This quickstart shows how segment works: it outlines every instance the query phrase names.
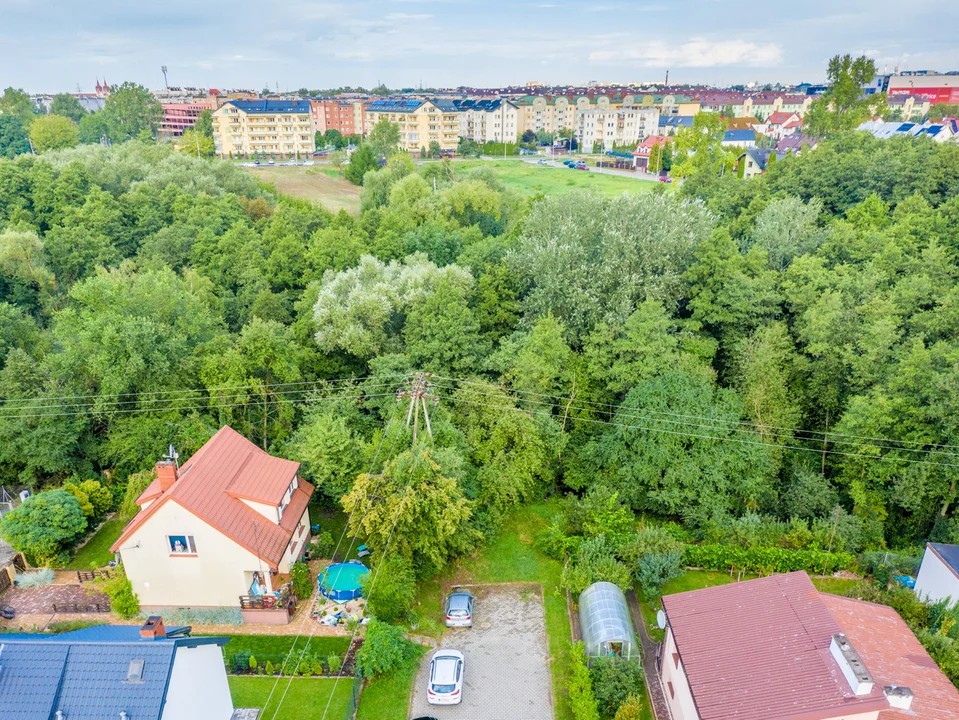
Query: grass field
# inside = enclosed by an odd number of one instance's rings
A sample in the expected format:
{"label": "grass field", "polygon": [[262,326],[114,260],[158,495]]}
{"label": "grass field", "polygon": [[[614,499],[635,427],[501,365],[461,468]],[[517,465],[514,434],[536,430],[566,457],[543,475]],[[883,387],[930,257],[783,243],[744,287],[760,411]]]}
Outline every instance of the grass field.
{"label": "grass field", "polygon": [[[321,720],[325,717],[335,720],[342,720],[349,702],[352,678],[343,678],[337,684],[333,678],[282,678],[229,676],[229,682],[234,708],[261,708],[260,718],[272,718],[282,697],[282,712],[277,715],[285,720]],[[329,701],[329,712],[325,713]]]}
{"label": "grass field", "polygon": [[416,661],[389,675],[379,677],[366,685],[360,699],[356,720],[406,720],[412,688],[419,665],[419,658],[426,649],[422,645]]}
{"label": "grass field", "polygon": [[518,509],[504,525],[500,533],[487,544],[472,555],[458,561],[453,568],[442,576],[419,585],[414,610],[424,620],[417,632],[436,635],[444,631],[442,609],[444,588],[456,583],[486,583],[533,582],[542,584],[544,593],[545,615],[551,660],[551,668],[557,720],[568,720],[571,716],[567,700],[566,684],[569,671],[567,648],[571,639],[565,593],[558,588],[563,564],[540,553],[534,546],[535,536],[555,510],[549,504],[537,504]]}
{"label": "grass field", "polygon": [[126,522],[122,519],[114,518],[105,522],[87,543],[77,550],[67,567],[69,569],[90,569],[102,567],[114,559],[114,555],[109,548],[119,537]]}
{"label": "grass field", "polygon": [[228,665],[234,653],[245,651],[250,652],[260,665],[264,665],[268,660],[277,666],[283,663],[296,643],[295,650],[290,659],[291,667],[295,664],[306,646],[306,654],[324,658],[334,654],[344,656],[349,645],[349,637],[322,637],[316,636],[311,638],[291,636],[249,635],[232,635],[230,640],[223,648],[224,658]]}
{"label": "grass field", "polygon": [[259,180],[273,184],[280,193],[294,197],[310,200],[335,213],[343,209],[353,215],[358,215],[360,210],[360,188],[338,177],[337,170],[328,168],[295,166],[282,167],[261,166],[254,168],[247,168],[248,172]]}
{"label": "grass field", "polygon": [[513,160],[479,161],[459,161],[453,164],[457,173],[480,167],[491,169],[507,188],[526,196],[541,194],[549,196],[563,193],[573,189],[587,189],[608,197],[618,196],[624,192],[645,192],[657,187],[659,183],[627,177],[588,172],[540,165],[517,159]]}

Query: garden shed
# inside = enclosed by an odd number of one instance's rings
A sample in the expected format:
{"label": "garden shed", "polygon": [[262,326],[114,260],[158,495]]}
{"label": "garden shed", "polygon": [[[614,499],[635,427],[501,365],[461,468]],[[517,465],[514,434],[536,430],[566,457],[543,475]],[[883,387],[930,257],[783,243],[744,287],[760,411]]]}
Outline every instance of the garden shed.
{"label": "garden shed", "polygon": [[596,582],[581,593],[579,599],[579,618],[585,653],[588,659],[603,657],[622,657],[639,662],[641,656],[640,647],[637,641],[625,595],[619,587],[609,582]]}

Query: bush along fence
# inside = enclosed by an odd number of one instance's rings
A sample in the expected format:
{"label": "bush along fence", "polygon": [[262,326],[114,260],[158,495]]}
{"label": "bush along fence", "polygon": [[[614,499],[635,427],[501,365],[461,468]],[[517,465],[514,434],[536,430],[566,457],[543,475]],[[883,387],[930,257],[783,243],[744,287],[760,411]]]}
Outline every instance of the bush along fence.
{"label": "bush along fence", "polygon": [[843,569],[851,569],[856,565],[854,556],[848,553],[832,552],[817,550],[798,550],[770,547],[741,548],[717,544],[687,545],[684,550],[684,563],[688,566],[701,568],[707,570],[731,570],[753,572],[760,574],[781,573],[804,570],[812,574],[830,573]]}
{"label": "bush along fence", "polygon": [[280,654],[266,654],[258,656],[246,650],[231,653],[225,660],[228,671],[236,675],[297,676],[325,676],[360,677],[355,661],[355,653],[361,644],[356,642],[346,655],[334,653],[327,656],[320,656],[313,654],[302,654],[294,651],[288,655]]}

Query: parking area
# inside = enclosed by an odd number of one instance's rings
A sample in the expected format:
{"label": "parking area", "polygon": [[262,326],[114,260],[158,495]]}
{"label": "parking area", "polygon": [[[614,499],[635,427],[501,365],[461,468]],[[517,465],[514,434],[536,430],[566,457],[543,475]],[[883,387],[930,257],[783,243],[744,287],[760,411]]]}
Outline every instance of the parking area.
{"label": "parking area", "polygon": [[411,704],[411,717],[432,716],[440,720],[482,720],[516,718],[527,720],[553,720],[550,670],[542,590],[538,585],[485,585],[468,588],[476,595],[473,627],[469,629],[449,629],[439,646],[464,652],[464,676],[463,701],[457,706],[432,706],[427,703],[426,693],[431,652],[425,656],[415,682]]}

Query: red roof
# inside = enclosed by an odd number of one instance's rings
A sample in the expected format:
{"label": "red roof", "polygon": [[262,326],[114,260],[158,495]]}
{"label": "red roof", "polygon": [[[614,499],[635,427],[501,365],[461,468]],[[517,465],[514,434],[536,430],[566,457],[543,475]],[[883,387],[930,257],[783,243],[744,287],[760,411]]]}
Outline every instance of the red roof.
{"label": "red roof", "polygon": [[771,125],[782,124],[794,118],[796,114],[792,112],[778,111],[771,114],[767,119],[767,123]]}
{"label": "red roof", "polygon": [[894,720],[907,717],[919,720],[959,720],[959,692],[936,664],[897,612],[890,607],[844,597],[822,594],[823,600],[854,646],[879,686],[895,685],[909,688],[914,695],[909,711],[891,708],[880,712],[879,720]]}
{"label": "red roof", "polygon": [[164,493],[160,493],[158,481],[154,481],[137,500],[139,505],[151,498],[158,498],[134,517],[111,549],[115,551],[160,507],[168,501],[176,502],[275,567],[283,557],[298,522],[309,502],[314,487],[300,479],[279,524],[273,523],[243,502],[241,498],[276,507],[280,504],[299,467],[299,463],[271,456],[229,427],[224,426],[180,468],[178,480]]}
{"label": "red roof", "polygon": [[842,631],[804,572],[796,572],[665,596],[662,600],[701,720],[799,720],[817,720],[877,711],[889,707],[881,688],[877,686],[868,694],[856,697],[829,651],[832,635]]}

